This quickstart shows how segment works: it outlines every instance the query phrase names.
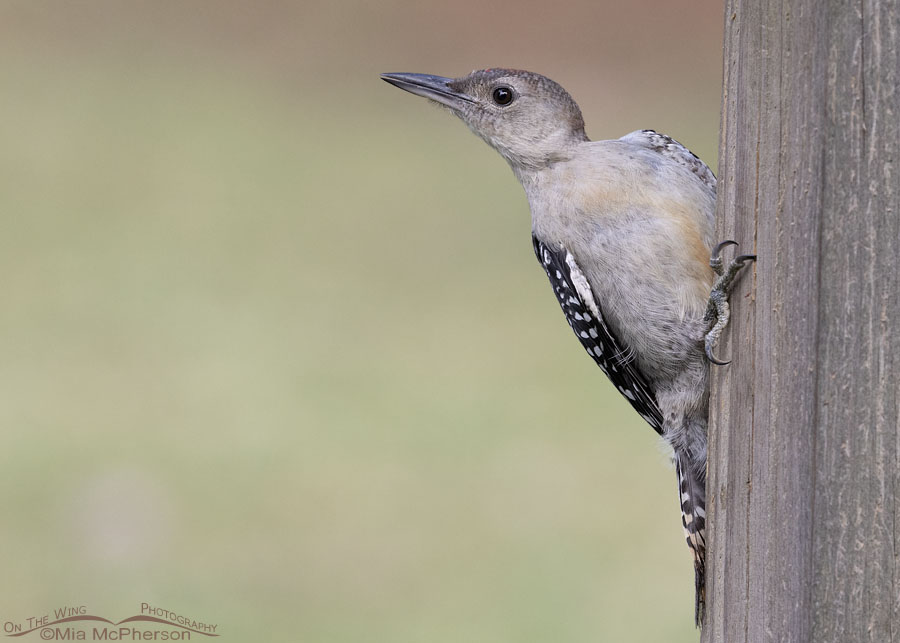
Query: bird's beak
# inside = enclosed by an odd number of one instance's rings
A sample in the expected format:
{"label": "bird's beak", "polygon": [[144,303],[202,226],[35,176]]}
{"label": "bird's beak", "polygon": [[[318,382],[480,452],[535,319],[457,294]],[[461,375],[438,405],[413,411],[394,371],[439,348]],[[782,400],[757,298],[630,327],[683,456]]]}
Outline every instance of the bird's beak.
{"label": "bird's beak", "polygon": [[453,89],[450,85],[453,79],[432,75],[408,73],[388,73],[380,75],[382,79],[393,85],[416,95],[425,97],[452,108],[459,109],[466,103],[474,103],[475,99],[466,94]]}

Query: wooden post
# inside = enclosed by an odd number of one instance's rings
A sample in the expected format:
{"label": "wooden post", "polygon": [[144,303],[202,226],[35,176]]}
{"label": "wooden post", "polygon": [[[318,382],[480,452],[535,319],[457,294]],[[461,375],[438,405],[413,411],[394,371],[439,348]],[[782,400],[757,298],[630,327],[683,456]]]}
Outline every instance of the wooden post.
{"label": "wooden post", "polygon": [[799,643],[900,642],[900,230],[900,0],[726,0],[724,86],[719,175],[718,238],[740,241],[739,251],[759,254],[759,262],[742,277],[732,297],[732,325],[718,353],[734,363],[713,369],[710,434],[708,568],[705,643],[795,642]]}

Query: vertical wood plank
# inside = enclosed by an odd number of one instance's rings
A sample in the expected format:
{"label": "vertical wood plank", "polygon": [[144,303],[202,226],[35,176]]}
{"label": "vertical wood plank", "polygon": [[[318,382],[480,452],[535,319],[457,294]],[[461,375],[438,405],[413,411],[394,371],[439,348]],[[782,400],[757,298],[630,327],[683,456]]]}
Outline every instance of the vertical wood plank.
{"label": "vertical wood plank", "polygon": [[714,368],[710,426],[709,541],[705,642],[814,641],[900,641],[900,451],[900,358],[900,261],[900,174],[896,164],[900,141],[900,11],[897,0],[726,1],[725,46],[718,203],[719,237],[739,240],[742,251],[760,255],[753,274],[746,274],[732,296],[732,326],[720,352],[734,360],[730,367]]}

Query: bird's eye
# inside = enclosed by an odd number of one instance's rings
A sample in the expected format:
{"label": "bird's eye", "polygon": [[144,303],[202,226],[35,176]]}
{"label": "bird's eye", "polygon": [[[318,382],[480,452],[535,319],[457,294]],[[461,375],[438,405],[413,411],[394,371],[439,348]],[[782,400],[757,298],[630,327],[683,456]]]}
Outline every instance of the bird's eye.
{"label": "bird's eye", "polygon": [[494,102],[499,105],[503,106],[507,105],[513,101],[514,97],[512,89],[506,86],[499,86],[493,90],[492,97]]}

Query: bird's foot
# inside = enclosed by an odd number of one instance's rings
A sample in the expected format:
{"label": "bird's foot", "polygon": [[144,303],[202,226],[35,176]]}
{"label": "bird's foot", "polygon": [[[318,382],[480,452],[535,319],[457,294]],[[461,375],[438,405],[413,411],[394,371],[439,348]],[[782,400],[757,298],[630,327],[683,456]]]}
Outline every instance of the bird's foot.
{"label": "bird's foot", "polygon": [[710,293],[705,319],[708,323],[715,321],[713,326],[705,336],[705,353],[708,360],[714,364],[721,365],[729,364],[729,361],[720,361],[713,355],[713,349],[730,318],[730,311],[728,296],[736,276],[747,263],[756,260],[756,255],[740,255],[730,262],[727,267],[723,267],[723,262],[719,254],[723,248],[730,245],[739,245],[734,240],[726,240],[716,245],[710,257],[710,265],[716,274],[717,278]]}

